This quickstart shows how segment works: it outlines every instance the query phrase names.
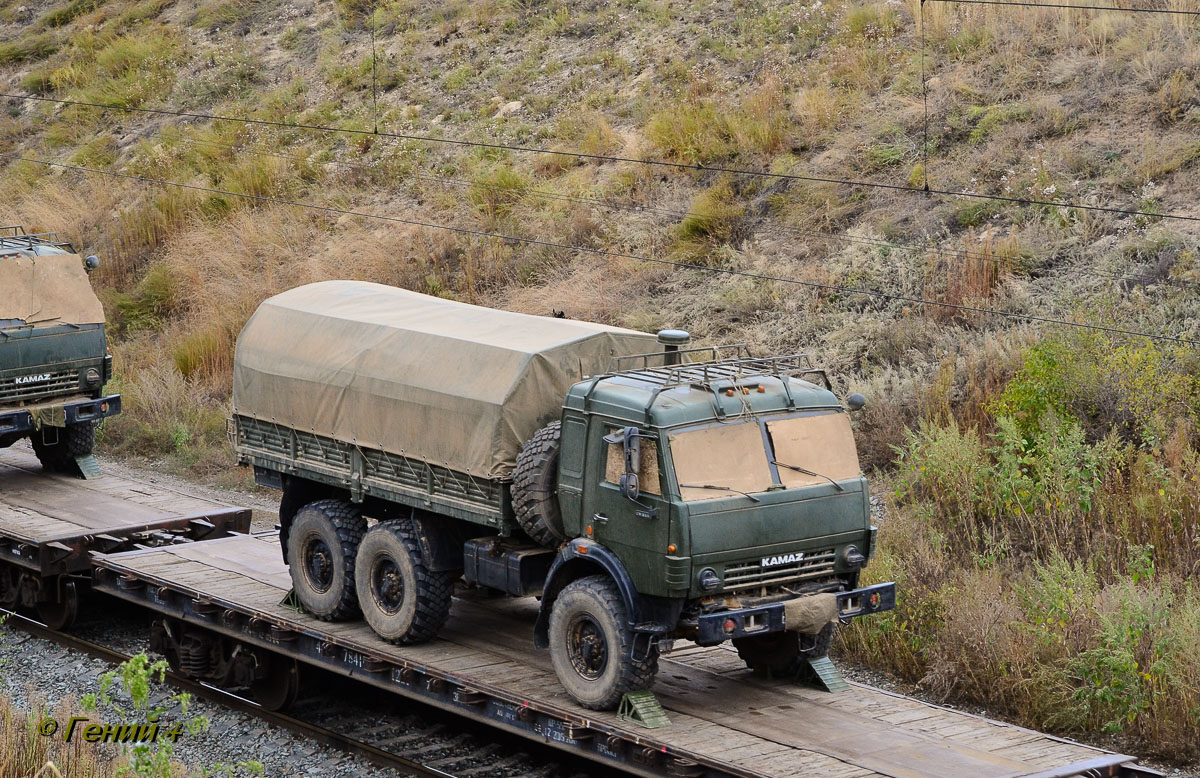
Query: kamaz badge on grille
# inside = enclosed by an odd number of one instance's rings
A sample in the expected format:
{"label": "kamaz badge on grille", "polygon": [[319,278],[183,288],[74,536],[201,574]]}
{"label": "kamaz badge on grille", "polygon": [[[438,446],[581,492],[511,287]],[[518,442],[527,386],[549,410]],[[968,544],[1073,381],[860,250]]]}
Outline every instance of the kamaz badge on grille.
{"label": "kamaz badge on grille", "polygon": [[17,377],[14,382],[14,385],[21,385],[43,381],[49,380],[52,375],[48,373],[40,374]]}
{"label": "kamaz badge on grille", "polygon": [[772,556],[762,558],[760,564],[763,568],[795,563],[802,561],[806,555],[801,552],[788,554]]}

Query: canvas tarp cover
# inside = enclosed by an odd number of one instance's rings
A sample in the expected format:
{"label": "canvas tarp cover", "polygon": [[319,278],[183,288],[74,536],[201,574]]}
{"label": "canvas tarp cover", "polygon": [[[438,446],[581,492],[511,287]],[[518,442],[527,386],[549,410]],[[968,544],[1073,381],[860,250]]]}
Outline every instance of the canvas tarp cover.
{"label": "canvas tarp cover", "polygon": [[0,259],[0,319],[19,319],[28,324],[58,322],[73,324],[92,324],[105,322],[103,308],[90,285],[81,258],[73,254],[51,254],[37,257],[18,256]]}
{"label": "canvas tarp cover", "polygon": [[509,476],[522,446],[539,427],[559,418],[568,388],[583,377],[605,371],[611,356],[647,353],[658,349],[655,336],[591,323],[518,314],[450,301],[378,284],[347,281],[329,281],[298,287],[264,301],[242,329],[235,352],[233,412],[366,447],[377,448],[488,478]]}

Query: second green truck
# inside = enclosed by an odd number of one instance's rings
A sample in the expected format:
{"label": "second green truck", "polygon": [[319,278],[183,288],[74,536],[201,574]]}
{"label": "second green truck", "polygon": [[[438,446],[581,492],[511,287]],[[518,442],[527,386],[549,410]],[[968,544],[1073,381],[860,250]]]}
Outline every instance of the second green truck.
{"label": "second green truck", "polygon": [[240,463],[252,465],[258,483],[281,489],[281,540],[297,596],[307,612],[329,621],[363,616],[384,640],[409,644],[434,638],[449,615],[455,582],[541,599],[533,643],[548,650],[565,691],[584,707],[610,710],[628,692],[651,687],[662,648],[679,638],[710,646],[730,639],[750,668],[790,676],[826,653],[837,621],[894,607],[894,584],[858,585],[875,543],[866,481],[859,469],[848,413],[805,355],[754,359],[742,347],[688,349],[686,332],[665,331],[657,336],[584,322],[507,313],[368,283],[337,281],[302,286],[264,301],[239,336],[235,361],[233,429]]}

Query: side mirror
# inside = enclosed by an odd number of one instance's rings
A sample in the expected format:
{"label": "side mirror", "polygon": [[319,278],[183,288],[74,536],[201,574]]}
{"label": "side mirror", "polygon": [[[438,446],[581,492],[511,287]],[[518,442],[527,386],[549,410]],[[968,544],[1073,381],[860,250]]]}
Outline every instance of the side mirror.
{"label": "side mirror", "polygon": [[90,255],[84,259],[85,269],[90,272],[98,268],[100,264],[100,259],[95,255]]}
{"label": "side mirror", "polygon": [[846,404],[850,411],[857,411],[861,409],[866,405],[867,401],[866,397],[860,393],[853,393],[847,397]]}
{"label": "side mirror", "polygon": [[626,427],[618,432],[604,437],[604,441],[611,444],[621,443],[623,449],[624,471],[619,480],[619,486],[623,496],[633,501],[637,501],[640,495],[639,477],[641,454],[641,435],[636,427]]}

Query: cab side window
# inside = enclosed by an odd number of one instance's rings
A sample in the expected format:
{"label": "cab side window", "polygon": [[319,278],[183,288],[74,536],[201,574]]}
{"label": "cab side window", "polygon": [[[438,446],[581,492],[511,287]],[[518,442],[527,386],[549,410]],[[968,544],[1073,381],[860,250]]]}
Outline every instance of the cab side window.
{"label": "cab side window", "polygon": [[[657,444],[655,440],[641,439],[641,459],[638,471],[639,488],[642,493],[654,495],[662,495]],[[605,482],[619,485],[620,477],[624,472],[624,458],[623,445],[620,443],[608,444],[605,473]]]}

